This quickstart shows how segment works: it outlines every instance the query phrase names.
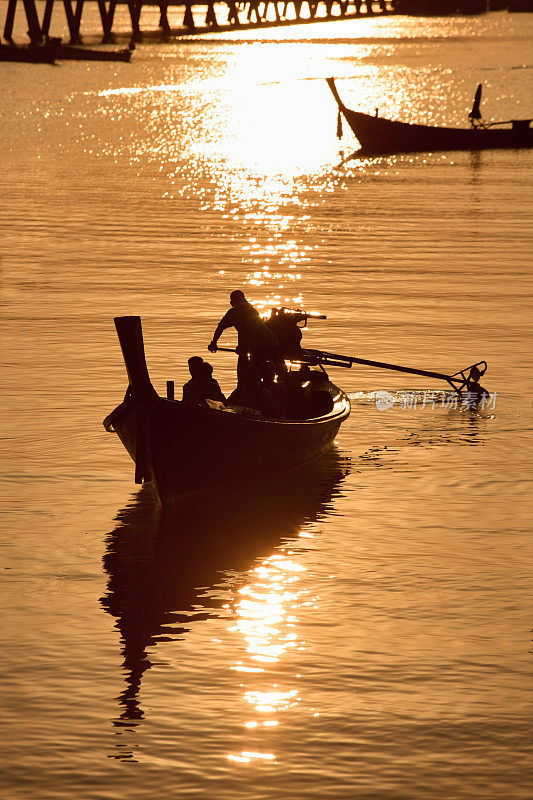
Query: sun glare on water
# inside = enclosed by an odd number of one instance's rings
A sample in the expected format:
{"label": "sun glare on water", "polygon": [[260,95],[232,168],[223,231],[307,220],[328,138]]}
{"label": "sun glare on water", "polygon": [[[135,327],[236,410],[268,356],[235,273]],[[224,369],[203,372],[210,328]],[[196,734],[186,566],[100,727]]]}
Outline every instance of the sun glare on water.
{"label": "sun glare on water", "polygon": [[[284,661],[291,651],[305,650],[306,645],[298,633],[298,610],[309,602],[308,593],[301,581],[306,570],[296,559],[293,551],[274,554],[249,573],[250,581],[238,591],[238,597],[234,606],[235,621],[229,630],[239,635],[246,656],[230,667],[246,682],[240,684],[246,717],[242,724],[249,738],[243,740],[243,749],[226,755],[229,760],[240,763],[249,763],[253,761],[276,761],[276,755],[265,746],[270,742],[268,734],[282,724],[282,715],[301,704],[299,687],[287,685],[287,670]],[[300,676],[295,674],[291,680],[297,681]]]}

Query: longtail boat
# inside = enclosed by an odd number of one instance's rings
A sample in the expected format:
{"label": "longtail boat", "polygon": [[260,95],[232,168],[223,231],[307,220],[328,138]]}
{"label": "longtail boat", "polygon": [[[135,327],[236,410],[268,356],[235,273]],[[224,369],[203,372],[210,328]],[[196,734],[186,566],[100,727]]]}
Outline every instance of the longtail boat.
{"label": "longtail boat", "polygon": [[61,37],[47,37],[47,43],[56,48],[56,58],[62,60],[108,61],[120,61],[127,62],[131,61],[132,51],[136,48],[133,42],[126,48],[117,49],[91,48],[63,43]]}
{"label": "longtail boat", "polygon": [[79,47],[66,44],[59,44],[57,51],[56,58],[60,60],[106,61],[130,62],[132,54],[132,48],[113,49],[111,50],[83,47]]}
{"label": "longtail boat", "polygon": [[286,420],[262,418],[258,412],[250,415],[219,404],[195,405],[159,396],[150,380],[145,355],[140,317],[116,317],[115,324],[128,374],[129,386],[124,401],[107,416],[103,423],[106,430],[116,432],[135,464],[135,482],[151,484],[157,503],[164,507],[204,494],[258,481],[289,471],[318,458],[330,448],[341,425],[350,415],[349,397],[332,383],[321,365],[314,369],[308,365],[300,377],[295,372],[290,393],[297,396],[298,418]]}
{"label": "longtail boat", "polygon": [[[490,395],[478,382],[487,370],[487,362],[481,361],[451,375],[440,372],[300,347],[299,342],[290,346],[286,337],[283,346],[285,362],[291,368],[284,381],[288,391],[289,409],[287,420],[264,417],[258,411],[206,400],[204,405],[175,400],[167,382],[167,398],[159,396],[149,379],[140,317],[115,317],[115,324],[128,374],[129,384],[124,400],[102,421],[106,431],[116,432],[135,463],[135,482],[149,484],[157,501],[163,508],[208,493],[224,497],[230,489],[243,488],[292,471],[316,460],[330,448],[341,425],[350,415],[349,397],[329,380],[323,365],[345,368],[359,365],[417,375],[446,382],[464,402],[466,407],[474,409]],[[269,322],[279,331],[281,347],[289,327],[312,317],[325,320],[325,315],[300,310],[280,308],[272,310]],[[217,347],[221,350],[237,351],[224,347]]]}
{"label": "longtail boat", "polygon": [[[533,148],[533,129],[530,124],[533,119],[508,120],[500,122],[482,122],[479,110],[479,104],[481,97],[481,84],[477,90],[473,108],[469,115],[471,128],[461,128],[441,127],[401,122],[366,114],[347,108],[341,100],[333,78],[328,78],[327,82],[338,105],[339,124],[343,116],[361,145],[357,156],[389,155],[398,153],[513,148]],[[506,125],[511,127],[495,127],[498,125]]]}
{"label": "longtail boat", "polygon": [[63,44],[60,37],[48,37],[43,43],[26,45],[0,44],[0,61],[13,61],[35,63],[49,63],[53,64],[58,60],[109,61],[115,61],[130,62],[134,46],[118,49],[92,48]]}
{"label": "longtail boat", "polygon": [[32,63],[43,63],[54,64],[57,57],[57,46],[54,44],[28,45],[0,44],[0,61],[6,61]]}

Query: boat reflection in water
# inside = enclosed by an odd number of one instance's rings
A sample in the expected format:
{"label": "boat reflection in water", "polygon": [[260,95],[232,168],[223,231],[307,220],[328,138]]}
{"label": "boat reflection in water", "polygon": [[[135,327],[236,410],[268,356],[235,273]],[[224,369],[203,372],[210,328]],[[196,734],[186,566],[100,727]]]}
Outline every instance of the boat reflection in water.
{"label": "boat reflection in water", "polygon": [[212,499],[210,503],[169,512],[159,512],[154,508],[150,494],[144,487],[134,497],[133,502],[117,514],[117,527],[109,534],[103,564],[109,576],[106,595],[100,600],[106,611],[116,618],[121,637],[126,686],[118,698],[122,712],[113,725],[124,728],[136,726],[144,715],[139,700],[142,676],[152,665],[149,649],[158,643],[179,638],[198,620],[204,620],[215,614],[225,601],[205,597],[206,589],[222,582],[227,571],[231,571],[230,581],[234,583],[259,559],[268,557],[276,547],[300,534],[302,526],[327,515],[349,469],[349,461],[333,449],[317,461],[294,472],[262,483],[248,489]]}

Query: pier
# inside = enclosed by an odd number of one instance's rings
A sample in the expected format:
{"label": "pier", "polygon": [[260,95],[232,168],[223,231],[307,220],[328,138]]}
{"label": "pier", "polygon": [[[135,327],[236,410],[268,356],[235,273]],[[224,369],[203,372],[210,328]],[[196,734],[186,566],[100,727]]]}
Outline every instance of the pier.
{"label": "pier", "polygon": [[[127,7],[131,28],[130,35],[131,41],[154,40],[228,30],[270,27],[337,20],[368,15],[394,13],[394,0],[245,0],[241,3],[237,0],[214,0],[175,2],[171,0],[156,0],[152,3],[141,0],[129,0],[120,4],[114,0],[46,0],[40,19],[35,0],[9,0],[3,28],[3,38],[11,43],[16,13],[24,14],[27,22],[27,31],[32,44],[41,44],[49,35],[53,14],[65,14],[71,45],[83,42],[83,13],[87,3],[97,3],[101,27],[101,39],[104,44],[114,42],[117,34],[113,30],[117,5]],[[143,29],[142,20],[143,7],[159,7],[159,25],[157,29]],[[183,18],[180,26],[171,26],[168,15],[169,9],[178,9]]]}

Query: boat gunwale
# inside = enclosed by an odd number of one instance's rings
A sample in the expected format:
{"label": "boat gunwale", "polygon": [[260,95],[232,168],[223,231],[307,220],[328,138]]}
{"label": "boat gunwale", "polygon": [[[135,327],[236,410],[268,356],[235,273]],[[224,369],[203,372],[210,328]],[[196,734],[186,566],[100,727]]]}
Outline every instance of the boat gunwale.
{"label": "boat gunwale", "polygon": [[351,410],[351,403],[348,395],[337,387],[339,393],[332,397],[335,406],[328,414],[303,420],[287,420],[259,417],[249,417],[236,411],[233,413],[225,408],[215,408],[198,404],[188,403],[181,400],[174,400],[156,395],[152,400],[138,401],[129,398],[123,401],[106,417],[103,424],[106,429],[113,430],[113,419],[121,410],[125,412],[130,406],[136,406],[140,409],[155,404],[164,403],[165,405],[183,408],[195,415],[201,417],[210,412],[214,412],[224,416],[227,420],[258,424],[267,424],[282,428],[297,426],[319,425],[347,418]]}
{"label": "boat gunwale", "polygon": [[[482,126],[473,128],[444,126],[390,119],[386,117],[380,117],[351,109],[343,105],[340,109],[348,121],[348,115],[358,116],[372,121],[372,124],[377,124],[383,126],[389,125],[403,127],[411,129],[419,129],[423,131],[451,133],[465,133],[475,135],[480,134],[482,135],[494,133],[513,133],[513,128],[505,127],[496,127],[496,123],[488,123],[487,127]],[[501,125],[506,124],[510,125],[520,122],[532,122],[533,118],[526,118],[522,119],[512,119],[505,123],[500,123]]]}

